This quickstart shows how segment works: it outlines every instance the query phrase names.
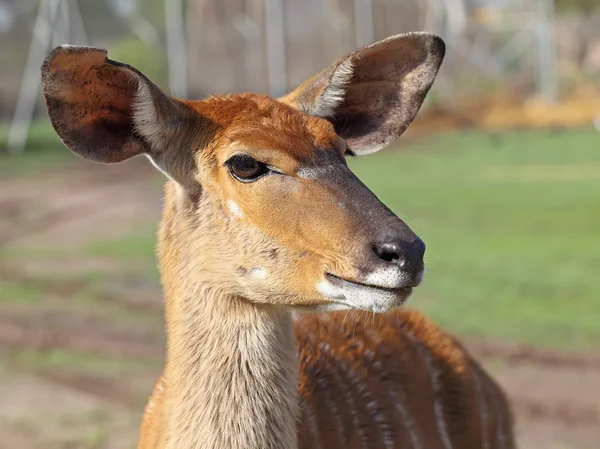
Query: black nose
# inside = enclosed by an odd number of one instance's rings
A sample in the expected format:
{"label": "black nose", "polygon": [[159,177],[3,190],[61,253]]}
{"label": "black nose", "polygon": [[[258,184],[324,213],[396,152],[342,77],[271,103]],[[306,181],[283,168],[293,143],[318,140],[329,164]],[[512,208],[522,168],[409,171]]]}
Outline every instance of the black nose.
{"label": "black nose", "polygon": [[425,243],[417,237],[412,243],[401,239],[392,239],[379,243],[373,244],[373,250],[380,259],[386,262],[396,264],[402,269],[407,271],[416,272],[421,271],[424,265],[423,260],[425,249]]}

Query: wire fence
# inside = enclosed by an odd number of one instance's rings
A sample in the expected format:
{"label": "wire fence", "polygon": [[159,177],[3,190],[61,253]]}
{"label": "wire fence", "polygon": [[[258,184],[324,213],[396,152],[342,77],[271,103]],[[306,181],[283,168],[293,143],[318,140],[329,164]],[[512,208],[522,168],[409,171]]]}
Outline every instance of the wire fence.
{"label": "wire fence", "polygon": [[447,43],[447,57],[428,102],[451,105],[460,98],[486,96],[509,92],[522,98],[537,97],[554,102],[575,83],[583,79],[600,79],[600,13],[557,15],[553,0],[179,0],[0,0],[0,119],[13,120],[10,145],[22,148],[29,118],[40,112],[39,66],[45,55],[54,46],[62,43],[89,44],[108,48],[111,57],[134,65],[177,96],[197,98],[216,92],[253,91],[281,95],[342,55],[358,47],[394,34],[424,29],[441,35]]}
{"label": "wire fence", "polygon": [[553,0],[518,0],[482,4],[460,0],[316,0],[297,2],[290,0],[236,0],[224,2],[198,0],[190,3],[187,16],[188,32],[188,61],[195,70],[190,71],[190,81],[199,94],[209,91],[224,91],[232,89],[265,91],[278,96],[333,60],[357,47],[394,34],[420,30],[435,32],[445,38],[449,51],[436,90],[440,95],[449,96],[489,89],[490,85],[510,83],[517,80],[531,92],[536,92],[552,100],[558,95],[557,54]]}

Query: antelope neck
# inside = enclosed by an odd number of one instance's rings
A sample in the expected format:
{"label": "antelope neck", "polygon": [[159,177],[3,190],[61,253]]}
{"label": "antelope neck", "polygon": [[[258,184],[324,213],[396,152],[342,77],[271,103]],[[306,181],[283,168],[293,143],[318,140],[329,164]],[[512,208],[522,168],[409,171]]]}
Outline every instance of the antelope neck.
{"label": "antelope neck", "polygon": [[253,304],[241,298],[228,296],[205,287],[200,287],[192,292],[167,300],[167,392],[165,400],[166,448],[239,449],[297,449],[296,425],[297,407],[297,361],[289,312],[273,306]]}

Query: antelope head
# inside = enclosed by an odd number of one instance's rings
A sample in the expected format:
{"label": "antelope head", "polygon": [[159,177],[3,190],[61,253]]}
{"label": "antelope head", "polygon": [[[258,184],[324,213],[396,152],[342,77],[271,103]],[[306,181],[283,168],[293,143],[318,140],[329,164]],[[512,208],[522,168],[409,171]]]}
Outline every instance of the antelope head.
{"label": "antelope head", "polygon": [[163,223],[160,234],[159,256],[166,289],[209,287],[250,302],[319,310],[357,309],[384,311],[402,303],[423,278],[425,244],[350,171],[344,158],[374,153],[396,140],[414,119],[436,75],[446,50],[441,38],[423,32],[394,36],[360,49],[342,58],[279,100],[256,94],[234,94],[193,101],[170,98],[135,68],[107,59],[104,49],[62,46],[49,55],[42,68],[44,90],[51,121],[65,145],[78,155],[102,163],[117,163],[143,153],[169,178]]}

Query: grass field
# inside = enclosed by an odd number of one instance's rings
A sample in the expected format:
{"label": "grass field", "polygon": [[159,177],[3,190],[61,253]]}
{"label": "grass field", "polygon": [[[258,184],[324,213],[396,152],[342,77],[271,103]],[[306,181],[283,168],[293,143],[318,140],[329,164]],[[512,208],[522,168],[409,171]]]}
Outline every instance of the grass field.
{"label": "grass field", "polygon": [[[462,335],[512,340],[546,346],[589,348],[600,345],[600,284],[595,280],[600,268],[600,135],[592,129],[572,131],[535,131],[506,134],[458,133],[409,141],[381,154],[351,160],[350,165],[364,182],[427,242],[426,273],[424,285],[415,292],[410,304],[425,310],[445,326]],[[157,275],[153,268],[154,226],[149,222],[141,231],[86,243],[75,251],[116,261],[138,259],[151,276]],[[36,151],[21,158],[0,158],[0,175],[24,176],[46,165],[70,164],[75,162],[65,151],[41,153]],[[41,257],[56,257],[62,250],[49,242],[24,252],[18,247],[9,252],[13,257],[28,258],[33,250]],[[27,297],[35,296],[35,287],[17,285],[3,289],[2,296],[20,294]],[[46,135],[44,128],[35,131],[34,138]],[[70,248],[70,258],[78,255]]]}
{"label": "grass field", "polygon": [[[409,305],[420,308],[462,339],[507,390],[517,417],[520,446],[526,449],[596,448],[600,442],[600,409],[597,403],[600,335],[600,284],[595,280],[600,264],[600,133],[583,130],[498,133],[466,132],[403,140],[398,146],[376,155],[350,160],[350,165],[364,182],[427,242],[425,283],[415,291]],[[0,128],[0,393],[0,447],[118,449],[134,446],[143,405],[163,363],[163,322],[160,290],[154,257],[155,229],[159,217],[162,179],[143,159],[105,168],[79,160],[54,140],[45,148],[49,126],[36,124],[32,138],[33,148],[21,157],[8,157],[1,154],[6,129]],[[525,355],[513,360],[511,343],[524,344]]]}
{"label": "grass field", "polygon": [[407,221],[428,245],[426,264],[428,270],[423,287],[414,296],[411,303],[422,308],[447,327],[461,334],[514,340],[547,346],[598,347],[600,343],[600,284],[596,281],[600,268],[600,133],[590,130],[573,132],[524,132],[495,136],[479,133],[445,135],[405,146],[403,151],[392,151],[353,161],[352,166],[360,177],[401,217],[406,217]]}

